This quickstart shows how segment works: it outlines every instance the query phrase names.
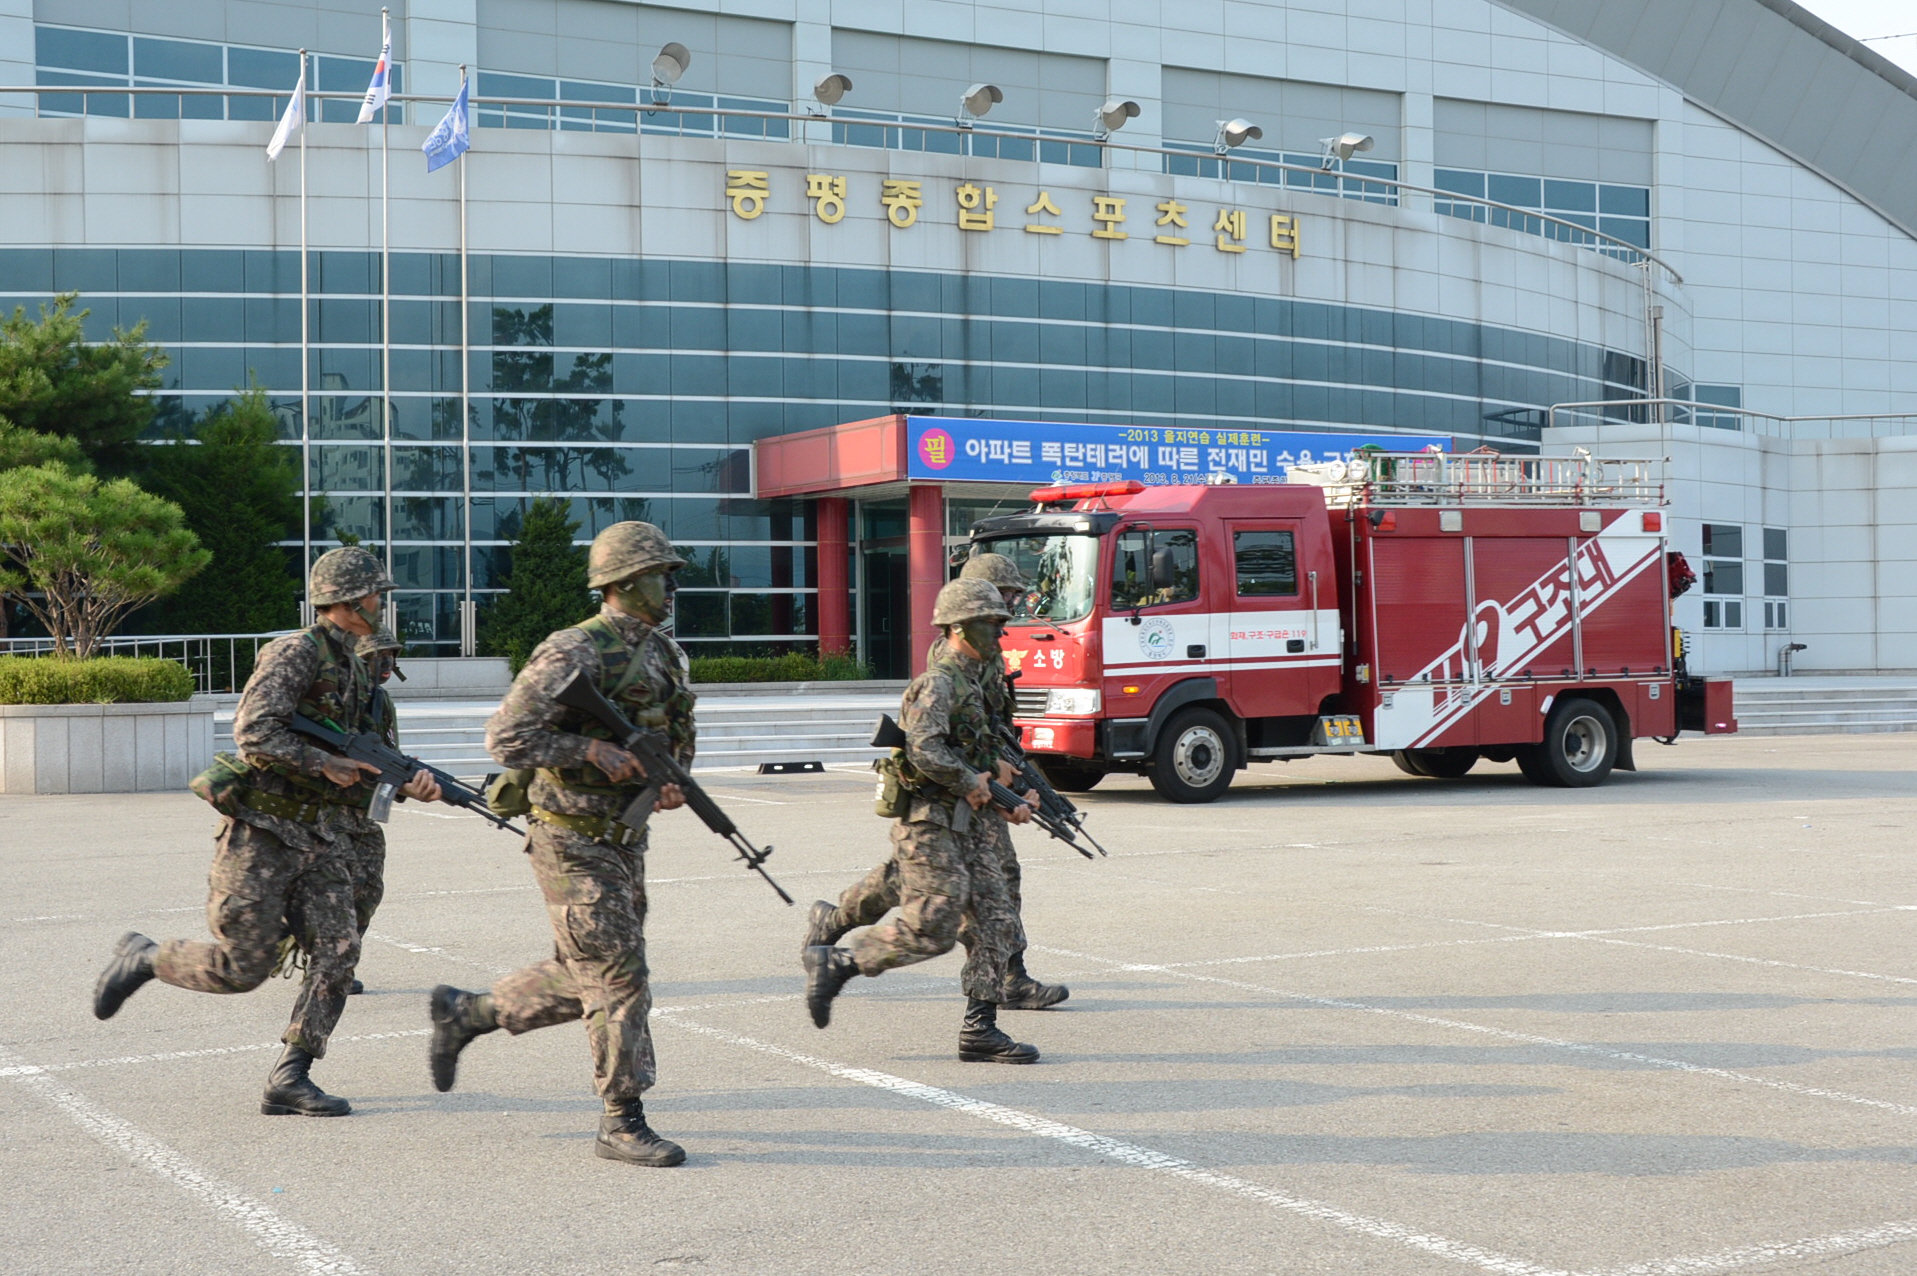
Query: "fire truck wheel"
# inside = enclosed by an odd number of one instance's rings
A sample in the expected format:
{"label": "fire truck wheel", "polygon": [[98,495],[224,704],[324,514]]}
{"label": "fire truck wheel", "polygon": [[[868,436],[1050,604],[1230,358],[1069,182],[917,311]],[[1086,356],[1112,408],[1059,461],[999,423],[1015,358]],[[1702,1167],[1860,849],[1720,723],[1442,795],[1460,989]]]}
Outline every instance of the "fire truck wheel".
{"label": "fire truck wheel", "polygon": [[1397,750],[1390,755],[1396,766],[1407,775],[1423,778],[1427,775],[1418,765],[1412,755],[1412,751],[1402,750]]}
{"label": "fire truck wheel", "polygon": [[1095,763],[1048,760],[1039,764],[1044,777],[1056,789],[1062,792],[1087,792],[1093,789],[1108,773],[1105,767]]}
{"label": "fire truck wheel", "polygon": [[1231,731],[1222,717],[1208,708],[1191,707],[1176,714],[1160,732],[1153,753],[1153,764],[1150,774],[1151,783],[1160,795],[1175,803],[1205,803],[1215,800],[1229,787],[1235,768]]}
{"label": "fire truck wheel", "polygon": [[1479,758],[1478,749],[1467,746],[1402,751],[1406,760],[1399,765],[1413,774],[1435,778],[1453,779],[1462,777],[1470,771]]}
{"label": "fire truck wheel", "polygon": [[1614,768],[1618,747],[1617,728],[1607,709],[1589,699],[1565,697],[1555,705],[1546,722],[1544,739],[1534,756],[1544,783],[1559,787],[1591,787],[1602,783]]}

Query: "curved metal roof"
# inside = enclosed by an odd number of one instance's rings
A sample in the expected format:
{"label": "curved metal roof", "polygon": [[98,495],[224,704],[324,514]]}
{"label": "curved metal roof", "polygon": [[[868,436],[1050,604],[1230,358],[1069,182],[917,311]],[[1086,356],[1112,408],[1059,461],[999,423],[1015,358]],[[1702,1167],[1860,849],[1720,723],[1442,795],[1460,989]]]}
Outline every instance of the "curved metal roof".
{"label": "curved metal roof", "polygon": [[1502,4],[1585,42],[1678,89],[1688,99],[1759,138],[1847,190],[1917,238],[1917,78],[1789,0],[1497,0]]}

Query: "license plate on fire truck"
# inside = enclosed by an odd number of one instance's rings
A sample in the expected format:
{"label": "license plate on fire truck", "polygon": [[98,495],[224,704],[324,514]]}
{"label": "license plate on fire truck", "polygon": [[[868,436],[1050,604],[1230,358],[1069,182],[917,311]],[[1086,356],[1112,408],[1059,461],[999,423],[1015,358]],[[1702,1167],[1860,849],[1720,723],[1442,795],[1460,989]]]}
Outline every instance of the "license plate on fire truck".
{"label": "license plate on fire truck", "polygon": [[1318,718],[1312,732],[1312,744],[1317,746],[1332,747],[1343,745],[1362,746],[1366,743],[1361,719],[1353,715],[1326,715]]}

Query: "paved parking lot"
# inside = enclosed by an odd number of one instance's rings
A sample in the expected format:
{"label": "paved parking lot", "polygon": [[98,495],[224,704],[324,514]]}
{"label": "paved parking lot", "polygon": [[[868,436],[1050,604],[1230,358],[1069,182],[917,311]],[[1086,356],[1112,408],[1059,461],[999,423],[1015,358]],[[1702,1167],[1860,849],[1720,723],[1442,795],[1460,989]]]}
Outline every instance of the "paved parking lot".
{"label": "paved parking lot", "polygon": [[[356,1104],[349,1120],[263,1119],[256,1107],[292,987],[221,999],[150,985],[108,1024],[87,1013],[90,983],[121,930],[199,936],[211,818],[191,796],[0,799],[0,1267],[20,1272],[574,1273],[649,1270],[725,1273],[1598,1273],[1679,1276],[1728,1271],[1909,1272],[1917,1262],[1917,885],[1912,882],[1917,736],[1704,739],[1639,750],[1645,770],[1588,793],[1536,789],[1500,765],[1455,782],[1410,779],[1377,758],[1255,769],[1218,805],[1176,809],[1135,780],[1111,781],[1085,800],[1112,858],[1094,863],[1022,831],[1032,970],[1074,989],[1060,1010],[1002,1017],[1046,1056],[1030,1069],[958,1063],[956,958],[851,984],[826,1032],[804,1017],[796,946],[802,922],[686,814],[663,817],[650,864],[659,1084],[647,1103],[654,1125],[689,1148],[685,1168],[649,1171],[596,1159],[584,1035],[569,1027],[475,1043],[453,1094],[433,1093],[424,1066],[425,991],[442,980],[475,987],[547,950],[546,920],[514,838],[438,808],[395,814],[387,898],[360,970],[371,991],[352,1003],[316,1079]],[[801,901],[835,893],[884,853],[868,777],[845,771],[789,778],[706,777],[749,834],[778,844],[771,868]]]}

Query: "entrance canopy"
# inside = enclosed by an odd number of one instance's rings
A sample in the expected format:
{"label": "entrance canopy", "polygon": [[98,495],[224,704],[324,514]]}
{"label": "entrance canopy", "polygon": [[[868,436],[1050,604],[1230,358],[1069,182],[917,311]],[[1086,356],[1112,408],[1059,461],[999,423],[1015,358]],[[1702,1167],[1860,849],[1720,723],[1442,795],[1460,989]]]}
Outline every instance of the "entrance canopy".
{"label": "entrance canopy", "polygon": [[818,629],[822,652],[850,650],[852,631],[848,568],[847,499],[907,499],[908,637],[914,673],[921,672],[934,633],[931,621],[934,597],[948,577],[944,547],[946,498],[1003,498],[1011,491],[1069,484],[1135,480],[1150,486],[1208,483],[1283,484],[1290,465],[1348,458],[1366,444],[1388,450],[1450,449],[1450,436],[1406,434],[1308,433],[1085,424],[896,414],[759,440],[755,447],[755,495],[761,499],[807,497],[818,498]]}

